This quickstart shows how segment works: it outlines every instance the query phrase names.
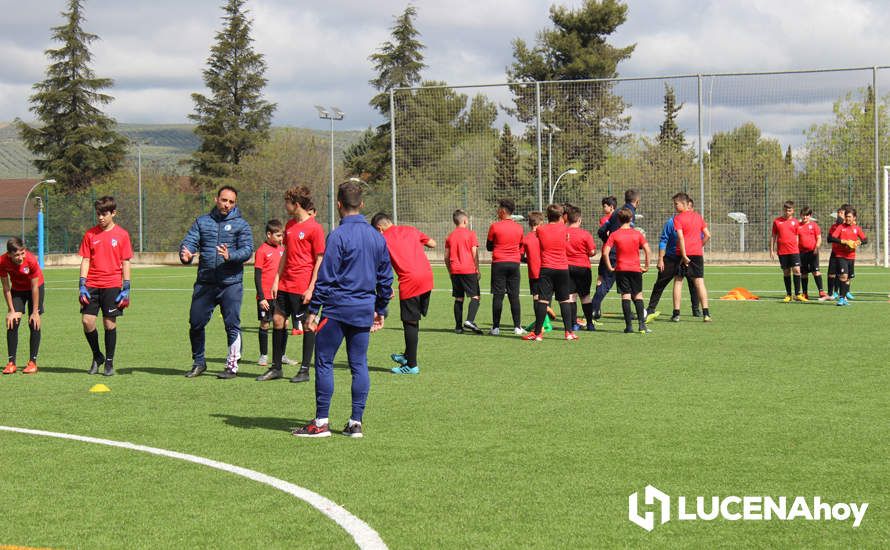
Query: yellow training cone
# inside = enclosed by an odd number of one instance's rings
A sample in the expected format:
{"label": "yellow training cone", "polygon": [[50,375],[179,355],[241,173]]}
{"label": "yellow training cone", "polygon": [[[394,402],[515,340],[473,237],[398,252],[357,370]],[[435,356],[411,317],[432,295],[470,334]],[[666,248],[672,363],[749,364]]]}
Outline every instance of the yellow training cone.
{"label": "yellow training cone", "polygon": [[89,392],[94,393],[102,393],[109,392],[111,391],[109,387],[105,385],[100,383],[101,384],[96,384],[89,389]]}

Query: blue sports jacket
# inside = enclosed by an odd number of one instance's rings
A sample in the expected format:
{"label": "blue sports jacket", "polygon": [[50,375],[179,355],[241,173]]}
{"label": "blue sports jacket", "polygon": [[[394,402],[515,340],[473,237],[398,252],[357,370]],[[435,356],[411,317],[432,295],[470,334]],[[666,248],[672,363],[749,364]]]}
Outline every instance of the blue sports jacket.
{"label": "blue sports jacket", "polygon": [[[221,285],[225,286],[243,282],[243,263],[250,259],[253,252],[253,238],[250,226],[241,216],[240,211],[236,205],[225,217],[215,208],[209,213],[198,217],[188,231],[181,243],[179,250],[185,247],[191,252],[200,254],[196,282]],[[224,260],[217,252],[216,246],[226,243],[229,251],[229,261]]]}
{"label": "blue sports jacket", "polygon": [[[618,208],[612,214],[609,220],[598,229],[597,233],[602,242],[605,243],[608,239],[610,234],[618,230],[622,226],[618,218]],[[631,227],[634,227],[634,220],[636,213],[636,209],[631,203],[627,203],[621,208],[628,208],[634,216],[631,221]],[[610,252],[610,258],[614,261],[617,256],[617,251],[614,247]]]}
{"label": "blue sports jacket", "polygon": [[367,222],[363,216],[357,214],[344,217],[339,227],[329,234],[326,243],[326,248],[309,308],[310,312],[316,313],[323,307],[323,315],[349,325],[368,328],[372,325],[375,312],[386,317],[388,304],[393,294],[392,287],[393,278],[391,262],[387,247],[382,235]]}
{"label": "blue sports jacket", "polygon": [[677,251],[676,253],[678,235],[674,226],[674,218],[672,215],[665,223],[661,232],[659,242],[659,249],[665,250],[665,257],[677,258]]}

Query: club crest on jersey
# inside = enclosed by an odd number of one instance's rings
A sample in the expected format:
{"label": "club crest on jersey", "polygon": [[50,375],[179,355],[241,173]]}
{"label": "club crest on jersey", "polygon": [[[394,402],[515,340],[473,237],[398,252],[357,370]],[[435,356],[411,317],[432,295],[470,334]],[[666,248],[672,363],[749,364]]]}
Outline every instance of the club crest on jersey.
{"label": "club crest on jersey", "polygon": [[302,231],[300,231],[298,235],[299,240],[303,240],[305,237],[305,233]]}
{"label": "club crest on jersey", "polygon": [[115,239],[111,239],[111,245],[112,247],[116,247],[118,245],[118,241]]}
{"label": "club crest on jersey", "polygon": [[25,274],[29,274],[30,272],[30,268],[28,267],[24,267],[22,270],[23,273]]}
{"label": "club crest on jersey", "polygon": [[231,231],[232,227],[231,224],[227,224],[224,226],[224,230],[227,231]]}

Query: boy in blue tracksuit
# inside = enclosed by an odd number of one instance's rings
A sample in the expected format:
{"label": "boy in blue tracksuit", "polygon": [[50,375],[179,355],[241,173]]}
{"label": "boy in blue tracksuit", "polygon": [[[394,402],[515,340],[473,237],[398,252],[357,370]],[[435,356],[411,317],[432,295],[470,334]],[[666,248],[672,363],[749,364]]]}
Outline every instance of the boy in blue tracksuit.
{"label": "boy in blue tracksuit", "polygon": [[[592,301],[594,313],[593,318],[598,320],[601,316],[601,305],[615,281],[615,274],[607,269],[605,259],[601,257],[598,272],[598,283]],[[618,218],[618,211],[615,210],[607,222],[599,227],[597,234],[604,245],[610,234],[618,230],[622,225]],[[634,220],[640,200],[640,192],[629,188],[625,193],[625,204],[622,208],[628,208],[634,217],[631,221],[631,227],[634,227]],[[616,262],[616,251],[612,249],[610,259],[614,266]]]}
{"label": "boy in blue tracksuit", "polygon": [[200,375],[206,370],[205,351],[205,327],[209,321],[216,306],[219,305],[223,316],[229,349],[225,370],[216,376],[222,379],[230,379],[236,376],[241,345],[240,313],[243,294],[243,265],[253,254],[253,240],[250,225],[242,218],[237,205],[237,190],[230,186],[224,186],[219,189],[215,200],[216,206],[211,212],[197,218],[187,233],[180,246],[180,261],[185,264],[191,263],[195,256],[199,255],[197,279],[194,285],[190,313],[190,338],[192,353],[192,368],[185,376],[192,378]]}
{"label": "boy in blue tracksuit", "polygon": [[[664,224],[659,241],[658,266],[658,276],[650,295],[650,299],[647,309],[647,320],[653,320],[660,314],[656,309],[664,289],[674,280],[680,265],[680,257],[676,254],[677,242],[677,234],[674,224],[674,218],[672,215]],[[694,285],[689,282],[688,286],[694,315],[699,311],[698,296]]]}
{"label": "boy in blue tracksuit", "polygon": [[314,292],[309,307],[309,316],[305,326],[316,333],[315,366],[316,415],[309,424],[292,432],[297,437],[330,437],[328,416],[331,398],[334,389],[333,360],[345,337],[349,364],[352,375],[352,414],[342,434],[352,437],[362,437],[362,418],[370,386],[367,361],[369,334],[382,328],[392,294],[392,268],[386,243],[381,234],[369,224],[360,213],[363,204],[361,187],[357,182],[349,181],[340,185],[337,200],[341,223],[328,237]]}

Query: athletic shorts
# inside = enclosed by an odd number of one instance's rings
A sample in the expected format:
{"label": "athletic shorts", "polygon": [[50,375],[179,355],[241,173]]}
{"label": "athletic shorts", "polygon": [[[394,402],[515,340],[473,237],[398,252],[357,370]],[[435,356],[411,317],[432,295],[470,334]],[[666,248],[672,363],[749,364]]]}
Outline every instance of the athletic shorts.
{"label": "athletic shorts", "polygon": [[533,296],[538,296],[540,293],[540,279],[531,279],[530,277],[529,282],[530,294]]}
{"label": "athletic shorts", "polygon": [[659,277],[663,276],[666,277],[674,277],[677,275],[680,265],[680,258],[676,256],[665,256],[663,260],[664,264],[664,269]]}
{"label": "athletic shorts", "polygon": [[303,303],[303,295],[284,291],[278,291],[274,306],[274,310],[286,318],[293,315],[296,320],[301,321],[305,320],[309,305]]}
{"label": "athletic shorts", "polygon": [[819,254],[818,250],[813,250],[811,251],[801,252],[800,256],[801,264],[801,273],[815,273],[820,271],[819,264]]}
{"label": "athletic shorts", "polygon": [[471,297],[481,296],[478,274],[475,273],[471,274],[451,274],[452,290],[452,296],[455,298]]}
{"label": "athletic shorts", "polygon": [[90,315],[97,316],[101,308],[103,318],[112,318],[123,315],[124,311],[117,307],[117,297],[121,291],[121,287],[107,288],[96,288],[86,287],[90,294],[90,301],[88,305],[81,305],[80,312],[85,315]]}
{"label": "athletic shorts", "polygon": [[257,317],[258,321],[263,322],[271,322],[276,308],[277,300],[268,300],[269,309],[265,310],[261,307],[259,299],[257,301]]}
{"label": "athletic shorts", "polygon": [[575,293],[580,297],[589,296],[592,284],[592,271],[590,267],[569,266],[569,274]]}
{"label": "athletic shorts", "polygon": [[835,259],[835,275],[839,276],[840,275],[845,274],[849,277],[853,272],[855,259],[839,258],[839,257]]}
{"label": "athletic shorts", "polygon": [[571,283],[568,269],[561,270],[546,268],[541,268],[539,282],[539,300],[549,302],[555,293],[556,300],[561,302],[567,300],[571,293]]}
{"label": "athletic shorts", "polygon": [[[25,313],[27,304],[27,311],[28,315],[32,314],[34,310],[34,305],[32,302],[32,293],[30,290],[24,291],[12,290],[11,292],[14,311],[20,313]],[[38,314],[44,314],[44,306],[45,288],[43,284],[38,287],[39,297]]]}
{"label": "athletic shorts", "polygon": [[520,272],[520,264],[517,262],[497,262],[491,264],[491,292],[493,295],[504,294],[515,296],[519,294]]}
{"label": "athletic shorts", "polygon": [[703,256],[698,255],[694,256],[689,256],[690,263],[686,265],[681,264],[678,268],[677,275],[679,277],[683,277],[695,279],[696,278],[704,278],[704,267]]}
{"label": "athletic shorts", "polygon": [[404,300],[400,300],[400,313],[402,321],[418,321],[427,315],[430,300],[431,290],[427,292]]}
{"label": "athletic shorts", "polygon": [[637,294],[642,292],[643,286],[643,279],[642,272],[622,271],[614,271],[617,290],[618,294],[630,294],[632,298]]}
{"label": "athletic shorts", "polygon": [[788,254],[778,255],[779,259],[780,265],[782,269],[791,269],[794,267],[801,267],[801,259],[800,254],[796,253],[792,254]]}

